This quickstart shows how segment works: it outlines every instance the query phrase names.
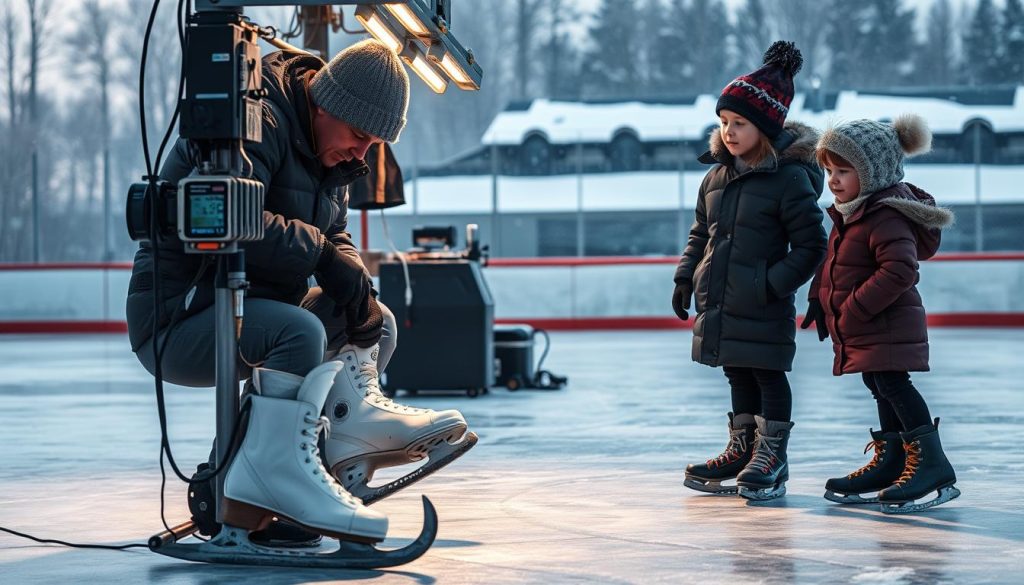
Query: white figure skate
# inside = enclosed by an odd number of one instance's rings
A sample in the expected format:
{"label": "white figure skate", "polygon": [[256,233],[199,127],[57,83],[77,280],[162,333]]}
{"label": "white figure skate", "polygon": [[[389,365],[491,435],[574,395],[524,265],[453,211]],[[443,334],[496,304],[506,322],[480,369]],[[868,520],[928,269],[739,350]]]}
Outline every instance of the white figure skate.
{"label": "white figure skate", "polygon": [[[478,439],[475,433],[467,431],[466,421],[456,409],[439,411],[403,406],[384,396],[379,387],[377,364],[378,345],[367,349],[346,344],[335,358],[344,368],[336,377],[325,406],[325,413],[332,423],[324,450],[328,467],[345,488],[368,505],[420,480],[455,460],[475,445]],[[381,468],[401,465],[426,459],[426,463],[407,475],[383,485],[374,487],[369,486],[375,471]]]}
{"label": "white figure skate", "polygon": [[[417,559],[430,548],[437,534],[437,513],[427,498],[423,497],[424,523],[420,534],[414,541],[399,549],[381,550],[373,545],[385,537],[388,523],[384,516],[367,508],[333,479],[323,466],[317,447],[318,434],[330,424],[319,414],[341,364],[329,362],[313,370],[306,378],[264,369],[255,370],[246,434],[226,473],[222,510],[224,522],[219,533],[210,540],[196,544],[181,542],[175,530],[190,528],[183,525],[154,536],[149,541],[149,549],[167,556],[199,562],[332,569],[370,569],[402,565]],[[304,549],[272,547],[255,543],[248,538],[249,532],[265,527],[273,516],[318,533],[338,538],[338,548],[334,550],[322,546]]]}
{"label": "white figure skate", "polygon": [[275,515],[313,531],[343,540],[362,542],[378,542],[386,537],[388,522],[384,515],[368,508],[355,498],[324,469],[317,447],[318,436],[330,423],[319,414],[341,364],[329,362],[316,368],[305,378],[281,372],[258,371],[258,394],[253,394],[248,430],[240,448],[227,472],[224,487],[224,523],[250,530],[262,530]]}

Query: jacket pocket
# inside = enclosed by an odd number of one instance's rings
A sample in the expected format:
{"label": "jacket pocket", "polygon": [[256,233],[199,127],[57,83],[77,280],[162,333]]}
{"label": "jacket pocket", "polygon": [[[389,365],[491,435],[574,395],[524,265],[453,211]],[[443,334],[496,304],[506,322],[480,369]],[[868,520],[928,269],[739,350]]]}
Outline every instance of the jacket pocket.
{"label": "jacket pocket", "polygon": [[698,313],[704,311],[707,305],[709,286],[707,277],[710,264],[710,255],[706,253],[694,270],[692,284],[693,284],[694,308]]}
{"label": "jacket pocket", "polygon": [[755,269],[754,284],[754,289],[759,305],[764,306],[768,305],[767,290],[767,259],[758,259]]}

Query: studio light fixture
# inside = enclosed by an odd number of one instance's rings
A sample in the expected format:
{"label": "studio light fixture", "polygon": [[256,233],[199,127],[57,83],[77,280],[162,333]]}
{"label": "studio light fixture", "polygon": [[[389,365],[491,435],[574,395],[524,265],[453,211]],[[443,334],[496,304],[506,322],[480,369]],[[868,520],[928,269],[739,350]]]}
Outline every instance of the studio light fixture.
{"label": "studio light fixture", "polygon": [[399,54],[408,65],[435,92],[442,93],[446,90],[449,78],[460,89],[472,91],[480,89],[482,70],[471,51],[461,45],[450,31],[450,3],[443,0],[407,0],[407,2],[388,2],[357,5],[356,18],[369,33]]}
{"label": "studio light fixture", "polygon": [[417,37],[432,37],[431,33],[424,24],[420,17],[413,11],[421,8],[416,0],[409,0],[408,4],[392,3],[384,4],[384,7],[397,18],[404,28]]}
{"label": "studio light fixture", "polygon": [[355,16],[357,20],[371,35],[397,53],[402,49],[404,42],[386,21],[382,14],[378,13],[371,5],[363,5],[356,7]]}
{"label": "studio light fixture", "polygon": [[403,50],[400,54],[401,57],[418,76],[436,93],[444,93],[447,88],[448,82],[440,72],[434,67],[420,48],[416,41],[409,41]]}

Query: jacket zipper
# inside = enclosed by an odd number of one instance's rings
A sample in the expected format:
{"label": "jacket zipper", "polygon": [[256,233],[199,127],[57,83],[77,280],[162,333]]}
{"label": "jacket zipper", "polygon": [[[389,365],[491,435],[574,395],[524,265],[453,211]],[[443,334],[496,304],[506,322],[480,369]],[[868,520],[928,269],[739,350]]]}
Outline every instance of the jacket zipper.
{"label": "jacket zipper", "polygon": [[832,258],[829,268],[829,274],[831,289],[828,300],[833,316],[835,333],[840,345],[840,373],[843,369],[846,361],[846,353],[845,342],[839,328],[839,311],[834,302],[835,282],[834,273],[838,258],[838,252],[842,237],[842,229],[837,227],[837,236],[835,242]]}

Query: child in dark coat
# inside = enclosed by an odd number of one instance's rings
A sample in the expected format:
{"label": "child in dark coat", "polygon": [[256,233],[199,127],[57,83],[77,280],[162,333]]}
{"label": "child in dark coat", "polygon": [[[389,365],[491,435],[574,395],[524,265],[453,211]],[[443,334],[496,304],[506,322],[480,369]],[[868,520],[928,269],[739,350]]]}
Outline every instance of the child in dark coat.
{"label": "child in dark coat", "polygon": [[[932,422],[926,402],[910,380],[910,371],[928,371],[928,342],[925,309],[915,284],[919,281],[918,262],[934,256],[940,244],[940,230],[953,222],[952,212],[936,206],[932,196],[903,180],[903,157],[928,151],[932,136],[921,117],[906,114],[891,124],[859,119],[829,129],[818,143],[817,158],[829,177],[828,184],[836,203],[827,210],[833,221],[826,260],[812,283],[807,316],[801,327],[817,322],[820,337],[831,335],[834,351],[833,375],[859,373],[876,400],[881,430],[871,432],[874,457],[868,464],[844,477],[828,479],[825,498],[842,503],[881,503],[884,512],[914,511],[939,504],[959,496],[954,471],[943,453],[937,430],[938,419]],[[923,504],[912,503],[936,490],[939,496]]]}
{"label": "child in dark coat", "polygon": [[[723,91],[716,108],[722,126],[711,134],[709,152],[700,157],[701,162],[714,165],[700,187],[694,223],[674,277],[673,308],[680,319],[687,320],[692,295],[697,313],[693,331],[692,359],[697,362],[723,369],[731,390],[732,411],[729,415],[730,441],[722,454],[687,467],[684,485],[703,492],[739,494],[750,499],[768,499],[784,495],[789,473],[787,447],[791,428],[792,392],[785,372],[791,370],[796,348],[795,291],[811,278],[825,254],[826,239],[818,199],[823,187],[823,175],[813,156],[818,133],[806,126],[785,120],[794,93],[793,80],[803,60],[793,43],[778,41],[766,52],[762,68],[733,80]],[[723,481],[736,479],[736,486],[724,486]]]}

